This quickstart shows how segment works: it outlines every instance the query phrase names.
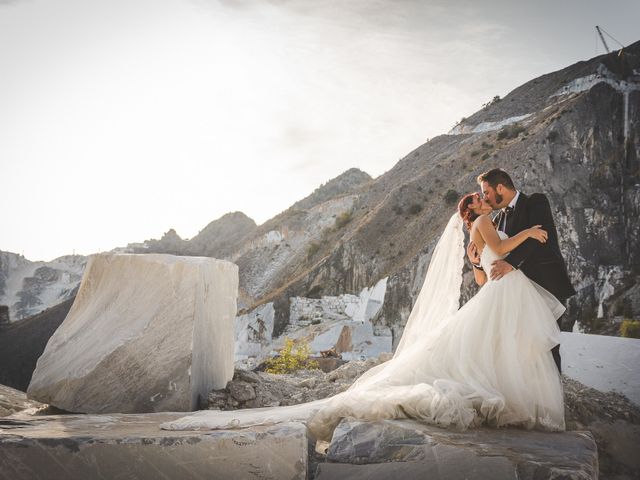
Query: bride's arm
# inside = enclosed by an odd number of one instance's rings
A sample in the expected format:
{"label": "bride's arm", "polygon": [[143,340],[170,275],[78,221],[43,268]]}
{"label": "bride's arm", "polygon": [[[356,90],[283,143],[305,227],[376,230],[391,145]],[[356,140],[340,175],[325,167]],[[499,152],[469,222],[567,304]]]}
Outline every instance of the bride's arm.
{"label": "bride's arm", "polygon": [[472,267],[473,272],[476,283],[480,286],[483,286],[487,281],[487,277],[486,273],[482,270],[477,269],[479,268]]}
{"label": "bride's arm", "polygon": [[510,252],[524,242],[527,238],[533,238],[543,243],[547,240],[547,232],[536,226],[526,229],[511,237],[503,240],[499,236],[494,226],[487,215],[482,215],[475,220],[476,227],[487,245],[498,255],[503,255]]}

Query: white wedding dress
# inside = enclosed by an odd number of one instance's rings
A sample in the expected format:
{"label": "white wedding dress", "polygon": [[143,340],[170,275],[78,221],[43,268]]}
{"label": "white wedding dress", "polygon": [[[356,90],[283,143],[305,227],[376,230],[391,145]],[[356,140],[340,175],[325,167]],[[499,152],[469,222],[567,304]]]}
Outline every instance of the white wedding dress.
{"label": "white wedding dress", "polygon": [[[481,425],[496,427],[515,426],[555,431],[564,430],[564,407],[561,380],[550,350],[559,343],[559,331],[556,321],[565,308],[547,291],[530,280],[518,269],[496,281],[488,281],[470,301],[458,308],[464,258],[464,235],[458,214],[453,215],[434,251],[424,284],[410,315],[401,340],[392,359],[366,372],[346,391],[329,398],[294,406],[228,411],[202,411],[162,425],[164,429],[179,430],[224,429],[296,420],[306,422],[309,431],[317,440],[330,441],[333,431],[342,418],[349,417],[365,420],[411,418],[427,423],[460,430]],[[481,256],[481,263],[486,272],[490,271],[492,262],[500,257],[486,245]]]}

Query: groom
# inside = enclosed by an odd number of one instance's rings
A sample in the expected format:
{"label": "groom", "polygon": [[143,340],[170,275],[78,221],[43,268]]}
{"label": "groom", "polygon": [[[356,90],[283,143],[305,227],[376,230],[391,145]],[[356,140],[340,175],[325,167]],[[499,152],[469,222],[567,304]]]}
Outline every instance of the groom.
{"label": "groom", "polygon": [[[520,269],[526,276],[546,289],[564,304],[568,298],[576,293],[570,282],[565,263],[558,244],[558,236],[547,197],[541,193],[535,193],[528,196],[516,189],[510,176],[501,169],[493,169],[478,176],[477,181],[481,187],[484,198],[494,210],[501,209],[496,218],[497,227],[510,237],[537,224],[549,234],[546,243],[541,243],[534,239],[528,239],[515,249],[503,260],[495,261],[489,274],[492,280],[497,280],[515,269]],[[480,269],[476,246],[470,243],[467,253],[474,267]],[[559,372],[561,372],[561,359],[558,345],[551,350]],[[560,318],[557,325],[561,325]]]}

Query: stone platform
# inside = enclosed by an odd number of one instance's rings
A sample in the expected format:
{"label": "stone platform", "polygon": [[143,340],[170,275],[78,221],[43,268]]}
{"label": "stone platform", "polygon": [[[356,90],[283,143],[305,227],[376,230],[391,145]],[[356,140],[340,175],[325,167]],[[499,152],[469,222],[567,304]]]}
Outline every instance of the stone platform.
{"label": "stone platform", "polygon": [[593,437],[587,432],[549,433],[511,429],[480,429],[463,432],[453,432],[407,420],[391,420],[376,422],[345,420],[338,426],[326,456],[314,453],[303,424],[295,422],[227,431],[169,431],[160,429],[160,424],[179,419],[184,413],[166,413],[32,416],[18,413],[0,420],[0,480],[45,479],[214,479],[385,479],[389,478],[414,479],[536,479],[541,478],[596,479],[598,470],[597,451]]}
{"label": "stone platform", "polygon": [[147,414],[58,415],[29,418],[16,416],[0,419],[0,480],[43,479],[51,480],[124,479],[248,479],[305,479],[307,472],[307,441],[305,425],[292,423],[234,431],[165,431],[158,428],[161,423],[178,419],[184,413],[151,413]]}
{"label": "stone platform", "polygon": [[343,420],[336,430],[328,451],[326,462],[317,464],[314,476],[318,480],[341,479],[353,479],[382,480],[387,478],[448,480],[465,479],[521,480],[548,479],[598,479],[598,458],[595,440],[589,432],[568,432],[552,433],[511,429],[472,429],[465,432],[455,432],[421,424],[408,420],[389,420],[377,422],[367,422]]}

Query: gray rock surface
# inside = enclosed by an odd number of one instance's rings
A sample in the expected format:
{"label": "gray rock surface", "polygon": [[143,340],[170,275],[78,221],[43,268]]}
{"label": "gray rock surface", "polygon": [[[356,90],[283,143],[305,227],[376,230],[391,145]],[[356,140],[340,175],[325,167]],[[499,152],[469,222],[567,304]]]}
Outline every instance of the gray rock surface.
{"label": "gray rock surface", "polygon": [[588,430],[593,434],[598,448],[598,454],[600,474],[600,479],[613,479],[620,480],[640,478],[640,466],[637,448],[640,444],[640,408],[620,393],[612,392],[603,392],[586,386],[574,380],[564,377],[565,413],[567,430]]}
{"label": "gray rock surface", "polygon": [[16,414],[0,422],[0,479],[160,478],[308,478],[347,478],[447,478],[491,479],[565,478],[586,479],[597,478],[597,455],[595,443],[588,432],[549,433],[509,429],[485,429],[455,432],[427,426],[408,420],[373,422],[344,421],[338,426],[326,457],[309,451],[305,426],[296,422],[228,431],[164,431],[159,428],[160,424],[178,419],[183,414],[174,413],[29,416],[25,413]]}
{"label": "gray rock surface", "polygon": [[29,397],[71,412],[100,413],[109,412],[132,413],[160,411],[189,411],[197,407],[199,397],[205,397],[211,389],[224,387],[233,374],[233,321],[235,317],[238,282],[237,266],[229,262],[201,257],[178,257],[160,254],[140,255],[101,254],[90,257],[77,297],[66,318],[50,339],[38,362],[27,391]]}
{"label": "gray rock surface", "polygon": [[316,479],[351,478],[384,479],[391,478],[476,479],[574,479],[598,479],[598,464],[596,444],[590,432],[573,432],[551,433],[510,429],[475,429],[464,432],[455,432],[424,425],[410,420],[401,420],[370,422],[343,420],[335,431],[327,456],[328,463],[318,465]]}
{"label": "gray rock surface", "polygon": [[179,413],[156,413],[137,415],[59,415],[26,419],[5,420],[0,425],[0,480],[64,479],[72,480],[129,478],[127,479],[197,479],[212,478],[244,480],[248,478],[269,479],[305,479],[307,463],[307,439],[304,425],[296,423],[281,424],[269,427],[257,427],[250,430],[203,432],[170,432],[159,429],[160,423],[178,418]]}

